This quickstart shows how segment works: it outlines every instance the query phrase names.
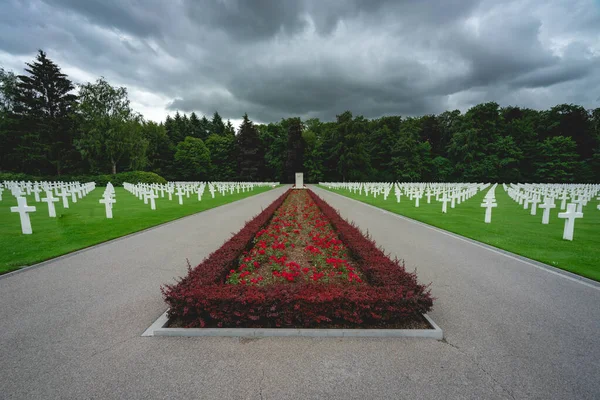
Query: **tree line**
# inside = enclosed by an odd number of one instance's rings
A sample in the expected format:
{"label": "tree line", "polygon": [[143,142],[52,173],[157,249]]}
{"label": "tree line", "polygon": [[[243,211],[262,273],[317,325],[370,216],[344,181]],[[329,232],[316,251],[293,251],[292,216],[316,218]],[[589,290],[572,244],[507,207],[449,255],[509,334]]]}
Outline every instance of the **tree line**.
{"label": "tree line", "polygon": [[112,86],[103,78],[76,86],[42,50],[35,60],[27,64],[23,76],[0,68],[0,171],[17,172],[46,176],[112,173],[137,170],[154,172],[170,180],[234,180],[291,182],[295,172],[304,172],[306,181],[475,181],[520,182],[598,182],[600,175],[600,108],[589,110],[574,104],[561,104],[547,110],[500,106],[493,102],[476,105],[463,114],[458,110],[418,117],[387,116],[375,119],[367,119],[347,111],[337,116],[335,121],[327,122],[314,118],[303,121],[296,117],[269,124],[254,124],[246,114],[238,130],[216,112],[210,117],[177,113],[160,123],[148,121],[132,109],[125,88]]}

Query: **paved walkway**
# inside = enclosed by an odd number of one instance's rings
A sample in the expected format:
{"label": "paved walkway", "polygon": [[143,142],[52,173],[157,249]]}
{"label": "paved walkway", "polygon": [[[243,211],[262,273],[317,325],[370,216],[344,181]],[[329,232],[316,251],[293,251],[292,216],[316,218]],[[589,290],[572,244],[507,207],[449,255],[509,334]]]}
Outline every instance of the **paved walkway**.
{"label": "paved walkway", "polygon": [[388,251],[405,259],[409,268],[417,267],[420,281],[433,282],[432,289],[437,299],[432,317],[445,331],[447,342],[424,339],[378,339],[268,338],[256,340],[232,338],[144,338],[139,336],[165,309],[158,286],[186,272],[185,257],[195,265],[285,190],[281,188],[208,211],[0,279],[0,399],[159,399],[166,398],[249,399],[326,398],[330,399],[407,398],[516,399],[520,398],[591,399],[600,397],[600,291],[417,224],[318,189],[323,198],[366,230]]}

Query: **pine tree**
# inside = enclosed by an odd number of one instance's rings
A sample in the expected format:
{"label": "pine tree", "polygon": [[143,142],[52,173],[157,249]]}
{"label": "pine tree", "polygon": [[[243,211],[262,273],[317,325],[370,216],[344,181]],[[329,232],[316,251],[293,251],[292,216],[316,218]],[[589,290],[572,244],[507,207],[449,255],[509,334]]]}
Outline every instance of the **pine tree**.
{"label": "pine tree", "polygon": [[215,111],[211,124],[211,129],[212,127],[211,133],[214,133],[219,135],[223,135],[225,132],[225,126],[221,117],[217,111]]}
{"label": "pine tree", "polygon": [[48,173],[51,164],[54,173],[59,175],[78,158],[73,144],[74,136],[74,112],[76,105],[77,96],[71,93],[74,88],[73,84],[54,62],[49,59],[44,51],[40,50],[35,62],[27,63],[26,74],[18,76],[17,93],[13,110],[17,124],[18,145],[16,150],[23,163],[22,167],[24,171]]}
{"label": "pine tree", "polygon": [[205,117],[207,116],[203,116],[200,120],[200,136],[199,136],[204,142],[210,136],[211,132],[211,122]]}
{"label": "pine tree", "polygon": [[288,120],[288,136],[286,152],[287,154],[285,166],[286,172],[286,180],[293,183],[296,172],[304,172],[304,152],[305,144],[302,135],[304,127],[300,119],[301,118],[292,118]]}
{"label": "pine tree", "polygon": [[235,129],[230,120],[228,118],[225,128],[225,134],[231,136],[235,136]]}
{"label": "pine tree", "polygon": [[184,140],[185,136],[185,124],[184,120],[179,111],[177,111],[173,120],[173,125],[174,129],[171,135],[171,139],[175,145],[180,142]]}
{"label": "pine tree", "polygon": [[199,118],[197,116],[195,112],[192,112],[189,118],[189,122],[190,128],[189,136],[202,139],[202,131],[201,122]]}
{"label": "pine tree", "polygon": [[264,161],[264,154],[257,129],[249,119],[247,114],[245,114],[237,136],[238,160],[238,176],[240,181],[255,181],[259,180],[261,170],[262,172]]}

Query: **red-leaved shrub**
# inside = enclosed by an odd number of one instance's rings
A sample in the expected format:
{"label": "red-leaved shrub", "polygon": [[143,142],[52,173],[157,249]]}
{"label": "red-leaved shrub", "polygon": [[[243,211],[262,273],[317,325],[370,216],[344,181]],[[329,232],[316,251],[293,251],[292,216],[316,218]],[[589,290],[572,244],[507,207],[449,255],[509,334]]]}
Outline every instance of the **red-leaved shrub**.
{"label": "red-leaved shrub", "polygon": [[427,287],[418,283],[414,273],[408,273],[398,261],[393,261],[380,250],[373,241],[365,237],[358,228],[345,221],[333,208],[311,191],[310,195],[338,232],[340,238],[351,251],[368,284],[356,285],[318,284],[300,283],[292,285],[286,284],[274,284],[263,286],[229,285],[223,281],[242,252],[250,247],[254,235],[267,224],[274,211],[283,203],[288,191],[247,224],[218,250],[213,253],[176,284],[162,287],[163,296],[169,307],[169,316],[185,326],[192,327],[216,326],[223,327],[318,327],[324,323],[328,326],[360,327],[364,325],[385,327],[429,311],[432,307],[432,298]]}

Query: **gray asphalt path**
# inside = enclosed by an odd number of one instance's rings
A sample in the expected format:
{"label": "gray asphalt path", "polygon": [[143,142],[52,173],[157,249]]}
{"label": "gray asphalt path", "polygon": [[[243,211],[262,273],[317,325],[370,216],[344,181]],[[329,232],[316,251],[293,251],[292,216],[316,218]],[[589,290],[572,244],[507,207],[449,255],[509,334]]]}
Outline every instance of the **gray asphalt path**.
{"label": "gray asphalt path", "polygon": [[447,342],[424,339],[380,339],[268,338],[256,340],[232,338],[185,338],[141,337],[142,332],[165,310],[158,286],[186,273],[185,258],[196,264],[284,191],[280,188],[60,259],[0,280],[0,399],[165,399],[169,398],[242,399],[363,399],[367,398],[468,399],[591,399],[600,397],[600,291],[411,222],[318,189],[320,195],[371,234],[388,252],[405,259],[410,268],[417,267],[420,281],[432,282],[432,292],[437,299],[432,317],[445,331]]}

